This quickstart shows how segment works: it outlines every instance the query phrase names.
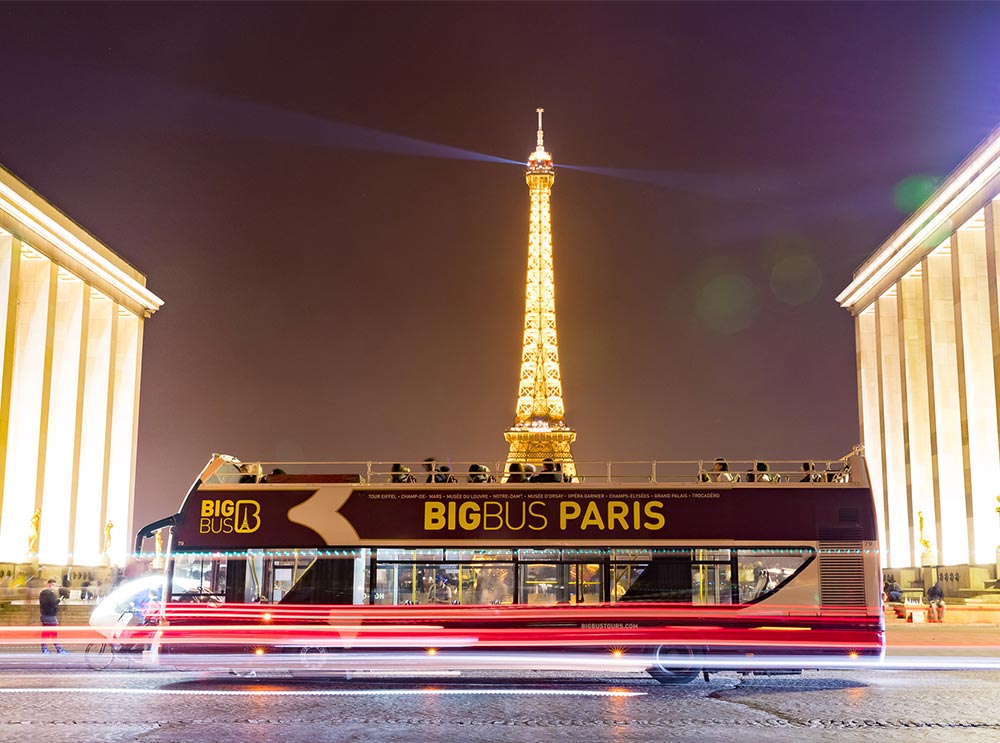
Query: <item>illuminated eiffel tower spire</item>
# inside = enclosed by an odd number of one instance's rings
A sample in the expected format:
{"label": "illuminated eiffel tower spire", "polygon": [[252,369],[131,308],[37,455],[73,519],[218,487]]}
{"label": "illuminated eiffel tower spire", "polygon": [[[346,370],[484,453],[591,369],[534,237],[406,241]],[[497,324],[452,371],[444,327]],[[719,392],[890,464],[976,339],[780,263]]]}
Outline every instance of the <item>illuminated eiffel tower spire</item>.
{"label": "illuminated eiffel tower spire", "polygon": [[525,174],[530,196],[530,215],[522,359],[514,424],[504,434],[509,445],[508,464],[514,461],[538,463],[546,457],[562,463],[563,471],[573,475],[575,469],[570,448],[577,434],[565,424],[557,340],[550,204],[551,190],[555,177],[551,154],[545,151],[542,124],[542,109],[538,108],[537,148],[529,156]]}

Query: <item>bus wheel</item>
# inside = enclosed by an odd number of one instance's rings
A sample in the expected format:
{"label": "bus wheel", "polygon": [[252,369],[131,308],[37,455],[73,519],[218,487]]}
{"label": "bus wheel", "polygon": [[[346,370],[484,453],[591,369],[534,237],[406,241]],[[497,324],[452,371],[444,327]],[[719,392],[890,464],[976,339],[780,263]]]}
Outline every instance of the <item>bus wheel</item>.
{"label": "bus wheel", "polygon": [[689,683],[701,673],[701,669],[697,662],[697,654],[693,648],[683,646],[659,645],[652,654],[652,665],[647,669],[647,673],[659,683],[675,685]]}
{"label": "bus wheel", "polygon": [[323,647],[303,647],[295,651],[291,651],[297,653],[298,657],[292,664],[293,668],[289,669],[293,676],[307,676],[317,674],[325,670],[328,664],[328,650]]}

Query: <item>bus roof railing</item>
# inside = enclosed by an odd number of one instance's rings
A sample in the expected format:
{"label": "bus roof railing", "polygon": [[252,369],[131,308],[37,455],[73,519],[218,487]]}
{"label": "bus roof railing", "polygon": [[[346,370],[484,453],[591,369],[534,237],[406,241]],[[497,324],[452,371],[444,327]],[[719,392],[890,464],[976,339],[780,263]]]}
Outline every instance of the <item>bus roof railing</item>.
{"label": "bus roof railing", "polygon": [[[566,482],[578,483],[631,485],[652,484],[672,485],[723,482],[741,484],[842,484],[867,485],[867,475],[860,460],[861,451],[859,447],[846,456],[832,459],[750,459],[724,460],[724,469],[717,468],[717,459],[685,460],[588,461],[576,460],[566,467]],[[507,482],[506,460],[458,461],[439,459],[432,465],[424,461],[243,461],[228,455],[215,455],[203,472],[202,482],[231,484],[267,482],[270,474],[275,482],[356,482],[362,484],[401,484],[393,475],[408,474],[407,482],[422,484],[426,482],[472,484]],[[535,475],[542,469],[536,466]]]}

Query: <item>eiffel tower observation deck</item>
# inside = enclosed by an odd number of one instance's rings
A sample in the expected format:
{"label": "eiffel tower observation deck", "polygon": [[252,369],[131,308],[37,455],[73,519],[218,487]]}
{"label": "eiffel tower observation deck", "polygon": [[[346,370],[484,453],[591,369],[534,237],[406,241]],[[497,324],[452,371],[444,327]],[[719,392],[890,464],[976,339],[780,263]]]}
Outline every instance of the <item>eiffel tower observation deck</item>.
{"label": "eiffel tower observation deck", "polygon": [[507,461],[508,467],[513,462],[538,464],[548,457],[561,465],[564,474],[574,475],[575,469],[571,448],[577,433],[565,423],[557,338],[550,201],[555,172],[551,154],[545,150],[542,123],[543,109],[538,108],[537,148],[529,155],[525,175],[530,197],[530,215],[525,300],[525,311],[522,356],[514,424],[505,431],[505,439],[510,445]]}

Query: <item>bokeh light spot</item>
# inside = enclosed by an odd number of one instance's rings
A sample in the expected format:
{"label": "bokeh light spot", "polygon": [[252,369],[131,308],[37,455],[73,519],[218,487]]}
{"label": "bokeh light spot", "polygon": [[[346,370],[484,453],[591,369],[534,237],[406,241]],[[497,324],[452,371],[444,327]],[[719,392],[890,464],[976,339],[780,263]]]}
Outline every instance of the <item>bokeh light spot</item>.
{"label": "bokeh light spot", "polygon": [[757,311],[756,291],[747,277],[740,274],[727,273],[718,275],[709,280],[701,289],[696,300],[696,306],[699,316],[709,329],[722,334],[734,334],[749,327],[754,321]]}
{"label": "bokeh light spot", "polygon": [[894,187],[893,194],[894,205],[902,212],[908,214],[914,211],[922,205],[933,192],[939,183],[939,179],[929,175],[916,175],[905,178]]}
{"label": "bokeh light spot", "polygon": [[804,254],[797,254],[784,256],[771,269],[770,284],[772,291],[777,299],[782,302],[793,305],[798,305],[809,301],[816,297],[823,282],[822,269],[811,256]]}

